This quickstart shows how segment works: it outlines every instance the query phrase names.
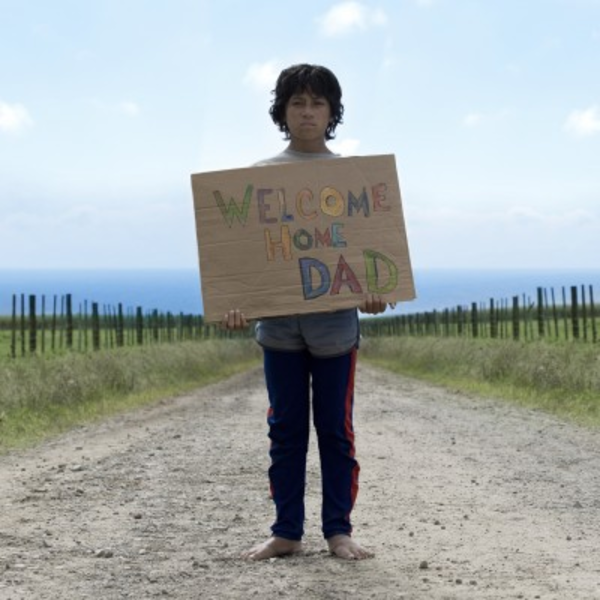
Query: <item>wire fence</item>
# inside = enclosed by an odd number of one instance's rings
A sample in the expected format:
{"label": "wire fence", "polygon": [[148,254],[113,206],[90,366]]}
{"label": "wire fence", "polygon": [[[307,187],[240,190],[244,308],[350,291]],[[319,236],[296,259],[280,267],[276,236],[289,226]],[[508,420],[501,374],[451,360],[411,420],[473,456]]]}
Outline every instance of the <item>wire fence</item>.
{"label": "wire fence", "polygon": [[4,353],[14,358],[32,355],[75,350],[86,352],[109,348],[193,340],[249,336],[251,332],[231,332],[221,329],[218,325],[205,323],[202,315],[162,312],[157,310],[145,311],[141,306],[125,308],[122,304],[110,305],[84,301],[75,308],[72,294],[51,297],[13,293],[11,317],[0,319],[0,346],[8,346]]}
{"label": "wire fence", "polygon": [[549,339],[562,340],[578,340],[594,343],[598,342],[598,333],[600,309],[595,303],[593,285],[561,287],[559,298],[553,288],[538,287],[534,299],[526,295],[515,295],[508,299],[491,299],[487,302],[473,302],[467,305],[406,315],[368,319],[364,319],[360,329],[365,335],[378,336],[408,335],[415,336],[469,336],[473,338],[482,338],[524,340]]}
{"label": "wire fence", "polygon": [[[154,310],[146,311],[140,306],[124,308],[122,304],[110,305],[84,301],[75,306],[71,294],[56,296],[12,294],[12,316],[0,318],[0,354],[13,358],[75,350],[83,352],[122,347],[193,340],[219,339],[252,336],[251,328],[240,332],[227,331],[215,324],[206,324],[202,315],[165,312]],[[595,302],[593,285],[561,287],[559,296],[553,288],[538,287],[533,298],[524,294],[498,300],[491,298],[486,302],[473,302],[463,306],[403,315],[361,319],[361,333],[366,336],[467,336],[473,338],[528,340],[566,340],[598,343],[600,308]]]}

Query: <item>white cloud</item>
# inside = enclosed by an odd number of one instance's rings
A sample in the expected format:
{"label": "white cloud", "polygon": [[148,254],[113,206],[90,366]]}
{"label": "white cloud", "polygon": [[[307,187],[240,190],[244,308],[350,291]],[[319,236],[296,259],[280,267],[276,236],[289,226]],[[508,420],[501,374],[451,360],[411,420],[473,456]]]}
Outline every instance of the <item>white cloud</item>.
{"label": "white cloud", "polygon": [[317,19],[322,34],[327,37],[334,37],[339,36],[357,31],[364,31],[375,26],[384,26],[387,22],[387,17],[383,10],[370,8],[356,1],[347,1],[335,5],[326,13]]}
{"label": "white cloud", "polygon": [[[187,209],[169,202],[157,200],[148,202],[142,212],[137,204],[101,207],[91,204],[72,205],[51,211],[35,209],[0,216],[0,268],[52,268],[159,267],[170,268],[195,264],[193,231],[190,227]],[[171,240],[163,252],[156,253],[156,240],[162,238]],[[131,225],[135,221],[139,226],[134,245],[131,241]],[[107,246],[104,232],[111,231],[111,243]],[[20,247],[18,256],[12,249]],[[73,252],[73,248],[79,248],[79,252]]]}
{"label": "white cloud", "polygon": [[479,125],[483,119],[483,115],[480,113],[470,113],[463,118],[463,124],[468,127],[471,128],[475,127]]}
{"label": "white cloud", "polygon": [[141,108],[139,104],[130,100],[126,100],[119,102],[109,102],[96,98],[92,98],[90,101],[92,106],[98,110],[110,114],[119,114],[131,117],[135,117],[139,116],[141,112]]}
{"label": "white cloud", "polygon": [[384,58],[381,64],[381,70],[385,72],[391,70],[395,67],[397,63],[397,59],[391,56],[389,56]]}
{"label": "white cloud", "polygon": [[512,113],[511,109],[507,108],[503,108],[492,112],[472,112],[467,114],[462,120],[463,125],[469,128],[473,128],[487,124],[494,124],[502,121],[510,117]]}
{"label": "white cloud", "polygon": [[243,83],[252,87],[260,91],[266,90],[270,91],[275,87],[275,83],[280,71],[277,61],[273,60],[270,60],[263,63],[252,63],[247,70],[243,80]]}
{"label": "white cloud", "polygon": [[356,155],[358,149],[360,145],[360,140],[354,139],[344,139],[342,140],[337,140],[333,141],[328,144],[333,152],[340,154],[343,156],[351,156]]}
{"label": "white cloud", "polygon": [[394,47],[394,40],[392,36],[388,36],[386,40],[385,47],[385,54],[383,60],[381,64],[381,70],[385,72],[394,68],[398,62],[395,54]]}
{"label": "white cloud", "polygon": [[515,206],[508,209],[501,220],[510,225],[522,225],[525,227],[536,223],[549,229],[559,230],[562,228],[570,227],[593,226],[597,227],[600,223],[598,215],[588,210],[577,208],[555,213],[547,212],[545,213],[527,206]]}
{"label": "white cloud", "polygon": [[596,210],[573,209],[553,211],[549,210],[540,211],[525,205],[493,210],[462,210],[457,207],[443,207],[421,208],[411,203],[409,198],[409,203],[405,205],[408,234],[413,264],[418,266],[456,268],[539,268],[543,267],[562,268],[597,268],[597,256],[589,248],[596,248],[600,233],[600,213]]}
{"label": "white cloud", "polygon": [[545,230],[560,230],[561,228],[583,226],[598,228],[600,224],[600,213],[580,208],[575,208],[557,212],[547,211],[543,212],[527,205],[515,205],[502,210],[483,210],[477,211],[443,207],[426,209],[414,207],[410,210],[412,223],[419,226],[424,225],[430,226],[437,225],[441,227],[452,224],[458,226],[468,224],[469,227],[495,225],[513,228],[523,226],[525,232],[529,226],[534,225],[545,228]]}
{"label": "white cloud", "polygon": [[565,131],[575,136],[580,137],[589,136],[600,133],[600,109],[596,104],[584,110],[573,110],[568,116],[564,126]]}
{"label": "white cloud", "polygon": [[4,132],[15,133],[33,125],[33,121],[26,108],[20,104],[9,104],[0,101],[0,131]]}
{"label": "white cloud", "polygon": [[119,104],[119,109],[123,114],[134,117],[138,116],[140,113],[140,108],[138,104],[134,102],[130,101],[124,101]]}

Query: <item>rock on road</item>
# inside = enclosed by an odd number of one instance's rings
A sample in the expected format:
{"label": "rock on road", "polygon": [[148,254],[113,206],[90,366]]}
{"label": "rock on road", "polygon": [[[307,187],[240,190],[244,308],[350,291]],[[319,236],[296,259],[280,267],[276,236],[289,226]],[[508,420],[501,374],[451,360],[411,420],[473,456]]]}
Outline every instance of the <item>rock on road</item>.
{"label": "rock on road", "polygon": [[493,599],[600,600],[600,432],[578,427],[541,413],[513,407],[492,400],[466,396],[360,365],[357,376],[355,407],[357,455],[361,464],[361,488],[354,514],[355,536],[377,556],[362,562],[344,562],[328,555],[319,531],[320,485],[314,438],[310,442],[307,494],[307,533],[303,555],[255,563],[239,560],[238,553],[268,536],[272,513],[267,481],[266,395],[260,369],[145,409],[81,428],[32,449],[0,457],[0,599],[5,600],[49,600],[277,598],[302,599]]}

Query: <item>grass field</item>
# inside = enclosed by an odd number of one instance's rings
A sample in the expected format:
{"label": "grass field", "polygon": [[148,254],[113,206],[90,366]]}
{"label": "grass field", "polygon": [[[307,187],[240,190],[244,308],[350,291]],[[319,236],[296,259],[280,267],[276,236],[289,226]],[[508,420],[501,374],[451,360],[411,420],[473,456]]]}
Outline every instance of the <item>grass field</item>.
{"label": "grass field", "polygon": [[511,340],[477,340],[461,338],[415,337],[378,337],[365,339],[362,345],[362,358],[386,369],[442,385],[459,391],[501,398],[528,407],[542,410],[588,425],[600,426],[600,347],[596,344],[577,342],[515,342]]}
{"label": "grass field", "polygon": [[10,358],[10,347],[11,333],[8,331],[0,330],[0,361],[6,358]]}
{"label": "grass field", "polygon": [[79,424],[121,411],[127,410],[197,388],[257,365],[261,356],[256,343],[250,340],[224,340],[220,341],[187,342],[128,348],[86,353],[73,352],[48,356],[4,361],[0,364],[0,452],[17,446],[28,445],[57,434]]}

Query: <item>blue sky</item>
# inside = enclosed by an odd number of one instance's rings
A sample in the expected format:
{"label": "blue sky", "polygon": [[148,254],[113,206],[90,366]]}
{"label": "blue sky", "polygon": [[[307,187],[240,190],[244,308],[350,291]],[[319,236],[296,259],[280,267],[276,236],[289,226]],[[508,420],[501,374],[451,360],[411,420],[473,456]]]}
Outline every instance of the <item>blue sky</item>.
{"label": "blue sky", "polygon": [[301,2],[226,0],[0,0],[0,268],[39,268],[196,267],[197,257],[190,182],[190,173],[247,166],[284,148],[284,142],[267,114],[273,86],[280,69],[297,62],[321,63],[333,69],[342,83],[346,113],[333,148],[345,154],[396,154],[413,265],[417,268],[581,268],[598,267],[600,249],[600,0],[396,0],[335,2],[308,0]]}

